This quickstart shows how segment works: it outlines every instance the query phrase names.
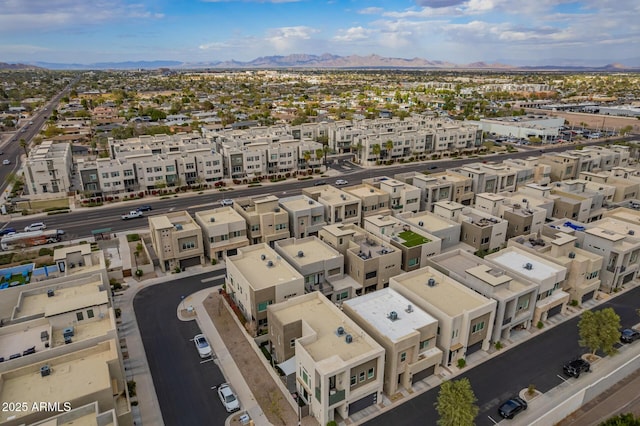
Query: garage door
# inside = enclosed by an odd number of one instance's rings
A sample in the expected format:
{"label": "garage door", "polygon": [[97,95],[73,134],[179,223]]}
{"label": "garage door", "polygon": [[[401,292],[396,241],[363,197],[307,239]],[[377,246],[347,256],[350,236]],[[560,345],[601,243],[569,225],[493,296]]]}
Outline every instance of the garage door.
{"label": "garage door", "polygon": [[377,391],[371,394],[354,402],[354,403],[349,404],[348,415],[350,416],[355,413],[363,409],[372,405],[376,404],[377,400]]}
{"label": "garage door", "polygon": [[595,292],[595,290],[594,290],[583,295],[581,299],[581,303],[584,303],[592,299],[593,299]]}
{"label": "garage door", "polygon": [[195,257],[189,258],[180,261],[180,267],[183,268],[199,265],[201,264],[199,255]]}
{"label": "garage door", "polygon": [[550,309],[548,312],[547,318],[551,318],[551,317],[560,313],[562,309],[562,304],[559,305]]}
{"label": "garage door", "polygon": [[429,377],[434,374],[435,370],[435,365],[428,368],[413,375],[412,380],[412,384],[414,384],[419,381],[428,377]]}
{"label": "garage door", "polygon": [[466,357],[467,356],[477,351],[482,349],[482,346],[483,340],[472,345],[467,347],[466,353]]}

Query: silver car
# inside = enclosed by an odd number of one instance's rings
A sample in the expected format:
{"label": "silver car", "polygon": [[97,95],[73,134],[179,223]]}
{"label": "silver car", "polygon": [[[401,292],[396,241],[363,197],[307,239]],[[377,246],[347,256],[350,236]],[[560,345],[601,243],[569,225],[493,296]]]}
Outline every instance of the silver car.
{"label": "silver car", "polygon": [[219,397],[227,412],[231,413],[240,410],[240,405],[239,401],[230,386],[226,382],[218,387],[217,391]]}
{"label": "silver car", "polygon": [[194,343],[196,347],[201,358],[209,358],[212,354],[212,349],[207,340],[204,334],[199,334],[194,337]]}

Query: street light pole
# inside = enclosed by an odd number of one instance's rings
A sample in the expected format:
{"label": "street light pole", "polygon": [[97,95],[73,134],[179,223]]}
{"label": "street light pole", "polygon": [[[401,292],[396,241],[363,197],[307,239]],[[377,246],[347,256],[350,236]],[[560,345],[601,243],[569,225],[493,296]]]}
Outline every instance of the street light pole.
{"label": "street light pole", "polygon": [[184,303],[185,297],[183,294],[181,297],[181,310],[184,310]]}

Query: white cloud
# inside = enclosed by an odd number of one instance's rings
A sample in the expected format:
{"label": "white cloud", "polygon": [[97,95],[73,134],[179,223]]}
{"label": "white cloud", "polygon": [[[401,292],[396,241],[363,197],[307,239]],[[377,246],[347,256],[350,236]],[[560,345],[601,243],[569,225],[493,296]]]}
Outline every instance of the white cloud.
{"label": "white cloud", "polygon": [[378,7],[369,7],[362,9],[358,10],[358,12],[357,13],[366,15],[371,14],[380,14],[385,11],[383,10],[385,9]]}
{"label": "white cloud", "polygon": [[320,32],[316,29],[305,26],[293,26],[289,27],[273,28],[268,30],[266,40],[279,52],[286,52],[290,51],[298,46],[300,40],[310,40],[311,35]]}
{"label": "white cloud", "polygon": [[361,40],[368,40],[372,33],[372,30],[368,29],[359,26],[357,27],[352,27],[348,29],[344,30],[339,30],[337,34],[333,38],[334,41],[345,42],[349,42]]}

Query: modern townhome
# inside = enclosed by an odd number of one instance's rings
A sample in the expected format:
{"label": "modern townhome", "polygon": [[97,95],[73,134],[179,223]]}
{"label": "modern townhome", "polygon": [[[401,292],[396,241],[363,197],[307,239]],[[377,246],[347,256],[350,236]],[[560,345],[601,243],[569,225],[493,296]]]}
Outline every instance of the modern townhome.
{"label": "modern townhome", "polygon": [[[390,206],[394,214],[409,212],[418,212],[420,208],[421,189],[408,183],[385,176],[372,177],[374,178],[363,179],[363,183],[371,185],[390,195]],[[379,214],[385,214],[380,211]]]}
{"label": "modern townhome", "polygon": [[[104,269],[100,271],[94,270],[40,281],[32,280],[27,286],[16,286],[4,289],[0,303],[0,317],[4,318],[0,334],[0,384],[0,401],[12,401],[16,398],[31,407],[35,404],[61,404],[68,402],[72,411],[88,404],[94,404],[93,414],[86,416],[111,421],[103,424],[134,425],[117,331],[115,314],[111,304],[108,280]],[[54,419],[59,411],[29,409],[24,411],[4,410],[0,413],[0,424],[14,426]]]}
{"label": "modern townhome", "polygon": [[[591,191],[586,190],[586,183],[572,179],[564,182],[555,182],[551,194],[555,196],[554,203],[553,218],[565,218],[582,222],[589,222],[599,219],[598,214],[601,214],[603,199],[602,194],[595,193]],[[595,211],[596,217],[591,216],[591,210]]]}
{"label": "modern townhome", "polygon": [[160,267],[163,272],[204,264],[204,252],[202,231],[200,227],[187,211],[175,211],[160,215],[150,216],[148,220],[150,230],[152,246],[158,257]]}
{"label": "modern townhome", "polygon": [[515,278],[507,273],[504,269],[495,266],[474,255],[463,250],[457,249],[430,258],[428,262],[434,268],[487,298],[492,299],[497,302],[491,341],[496,342],[509,339],[514,331],[528,329],[532,324],[536,299],[539,287],[531,281]]}
{"label": "modern townhome", "polygon": [[71,179],[73,170],[73,163],[70,143],[62,143],[54,144],[53,141],[47,140],[36,146],[31,149],[24,165],[24,171],[25,183],[24,188],[30,198],[52,198],[64,196],[70,191],[81,188],[72,188],[72,183]]}
{"label": "modern townhome", "polygon": [[396,179],[404,181],[413,185],[421,189],[422,195],[421,206],[423,211],[432,212],[430,205],[438,201],[448,200],[457,202],[464,205],[471,205],[474,199],[473,182],[471,177],[455,172],[452,168],[444,172],[434,173],[427,175],[416,173],[411,179],[405,178],[405,174],[401,174],[395,175]]}
{"label": "modern townhome", "polygon": [[551,181],[551,166],[539,162],[539,157],[535,156],[533,156],[523,159],[515,159],[511,158],[503,160],[502,163],[516,172],[517,189],[523,185],[533,183],[540,185],[548,185]]}
{"label": "modern townhome", "polygon": [[441,251],[445,251],[459,244],[460,240],[461,224],[453,220],[444,218],[429,212],[419,212],[417,213],[404,213],[397,216],[400,221],[436,237],[442,241],[441,246]]}
{"label": "modern townhome", "polygon": [[246,223],[248,237],[251,244],[266,243],[271,244],[275,241],[288,238],[290,237],[288,212],[279,206],[279,199],[272,195],[268,195],[251,198],[243,198],[235,199],[233,204],[234,208],[244,219]]}
{"label": "modern townhome", "polygon": [[360,224],[362,207],[361,200],[357,197],[330,185],[322,185],[305,188],[303,188],[302,193],[325,206],[325,218],[328,224],[343,223],[351,223]]}
{"label": "modern townhome", "polygon": [[617,203],[638,198],[640,194],[640,177],[634,175],[635,168],[615,168],[611,171],[607,172],[580,172],[579,179],[605,186],[612,186],[614,189],[614,194],[612,198],[607,200],[608,202]]}
{"label": "modern townhome", "polygon": [[370,232],[385,241],[402,252],[402,269],[405,271],[410,271],[426,265],[426,259],[441,252],[442,241],[438,237],[434,236],[415,226],[400,220],[390,215],[384,216],[371,216],[364,219],[364,226],[365,230]]}
{"label": "modern townhome", "polygon": [[337,422],[381,401],[383,388],[385,349],[336,306],[317,291],[269,306],[267,310],[269,346],[275,361],[284,370],[296,375],[297,394],[309,406],[309,415],[315,417],[319,424],[324,425],[333,420]]}
{"label": "modern townhome", "polygon": [[506,240],[515,236],[541,231],[547,216],[547,211],[542,207],[534,206],[528,199],[518,195],[506,196],[504,195],[483,193],[476,196],[476,209],[483,211],[506,220],[508,222]]}
{"label": "modern townhome", "polygon": [[436,341],[436,346],[443,351],[443,366],[449,366],[479,350],[489,350],[497,302],[492,299],[487,298],[431,267],[427,267],[402,274],[391,278],[390,287],[407,298],[410,302],[431,315],[438,320],[438,329]]}
{"label": "modern townhome", "polygon": [[639,266],[640,240],[635,236],[640,234],[634,229],[629,228],[633,225],[628,223],[618,224],[608,218],[593,223],[594,227],[585,230],[581,247],[590,252],[603,256],[603,263],[600,275],[602,291],[613,292],[621,289],[623,285],[634,279],[637,275]]}
{"label": "modern townhome", "polygon": [[288,213],[289,221],[289,228],[291,235],[297,238],[304,238],[310,236],[317,236],[320,229],[327,224],[324,213],[324,206],[311,198],[304,195],[298,195],[279,199],[279,206]]}
{"label": "modern townhome", "polygon": [[305,293],[304,277],[266,243],[261,243],[239,248],[236,255],[227,257],[226,262],[227,269],[225,283],[225,290],[231,299],[238,307],[247,321],[251,323],[254,334],[267,329],[267,306]]}
{"label": "modern townhome", "polygon": [[195,212],[195,220],[202,230],[204,251],[205,256],[211,260],[221,260],[228,256],[237,254],[237,249],[249,245],[246,222],[242,216],[230,206],[225,206],[213,209]]}
{"label": "modern townhome", "polygon": [[343,188],[344,191],[360,199],[362,210],[361,214],[362,218],[368,217],[374,215],[392,214],[390,206],[390,194],[370,184],[363,183],[361,184]]}
{"label": "modern townhome", "polygon": [[362,286],[352,278],[344,275],[344,256],[336,250],[324,243],[316,237],[308,237],[299,239],[292,238],[274,242],[274,250],[304,277],[305,288],[306,292],[318,291],[322,293],[329,299],[335,303],[339,303],[356,295],[356,292],[361,292]]}
{"label": "modern townhome", "polygon": [[562,290],[567,273],[567,268],[546,260],[539,256],[519,248],[512,246],[498,252],[485,256],[486,261],[507,271],[508,274],[520,280],[529,280],[538,286],[538,291],[533,320],[535,325],[540,321],[545,321],[555,315],[564,313],[570,298],[569,294]]}
{"label": "modern townhome", "polygon": [[591,171],[587,169],[581,171],[581,163],[582,157],[580,157],[563,152],[557,153],[545,153],[540,156],[540,163],[549,165],[551,168],[551,181],[553,182],[562,181],[566,179],[576,179],[579,173],[585,171]]}
{"label": "modern townhome", "polygon": [[436,345],[438,321],[390,287],[343,302],[342,311],[385,349],[384,388],[385,394],[392,396],[401,388],[411,390],[414,383],[439,373],[443,353]]}
{"label": "modern townhome", "polygon": [[599,275],[603,264],[602,256],[587,251],[576,246],[577,237],[559,232],[552,238],[534,234],[516,237],[509,240],[508,245],[518,247],[535,254],[549,261],[565,267],[568,272],[562,289],[570,294],[570,300],[575,301],[581,304],[593,299],[600,286],[600,279]]}
{"label": "modern townhome", "polygon": [[90,244],[78,244],[59,247],[54,249],[53,258],[55,266],[51,267],[45,267],[46,272],[44,277],[41,275],[33,280],[38,281],[43,280],[49,277],[54,278],[63,276],[68,277],[98,273],[102,275],[105,282],[109,282],[109,278],[106,264],[105,253],[101,250],[93,251]]}
{"label": "modern townhome", "polygon": [[459,222],[461,226],[460,242],[465,244],[473,248],[474,252],[487,253],[501,248],[505,243],[508,225],[507,221],[498,217],[470,207],[451,201],[442,201],[434,204],[434,214],[441,217]]}

